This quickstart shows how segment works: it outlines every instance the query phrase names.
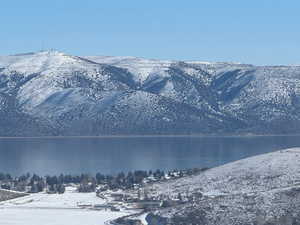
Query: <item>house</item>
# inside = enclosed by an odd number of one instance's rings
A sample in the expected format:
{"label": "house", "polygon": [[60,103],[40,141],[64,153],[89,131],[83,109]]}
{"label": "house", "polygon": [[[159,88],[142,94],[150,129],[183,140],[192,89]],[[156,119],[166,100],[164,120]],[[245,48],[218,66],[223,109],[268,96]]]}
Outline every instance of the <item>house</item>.
{"label": "house", "polygon": [[120,209],[119,209],[112,204],[108,204],[110,203],[106,204],[95,204],[93,207],[93,209],[98,210],[105,210],[105,211],[109,209],[109,210],[113,211],[117,212],[115,211],[120,211]]}
{"label": "house", "polygon": [[100,210],[104,209],[105,210],[109,209],[112,207],[110,205],[106,204],[95,204],[93,207],[93,209]]}
{"label": "house", "polygon": [[110,195],[114,200],[115,201],[120,201],[118,202],[123,201],[127,201],[127,200],[132,198],[130,197],[132,196],[121,193],[111,193]]}
{"label": "house", "polygon": [[83,204],[77,203],[77,206],[81,208],[91,208],[92,206],[92,204]]}
{"label": "house", "polygon": [[148,210],[153,209],[160,208],[162,203],[161,201],[149,200],[150,201],[146,200],[143,200],[139,201],[133,204],[133,208],[136,209],[146,209]]}

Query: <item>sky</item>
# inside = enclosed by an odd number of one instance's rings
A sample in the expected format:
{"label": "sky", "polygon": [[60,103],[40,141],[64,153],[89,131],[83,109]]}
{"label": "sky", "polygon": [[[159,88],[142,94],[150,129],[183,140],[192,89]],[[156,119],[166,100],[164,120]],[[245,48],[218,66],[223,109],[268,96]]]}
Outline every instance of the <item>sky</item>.
{"label": "sky", "polygon": [[46,1],[36,0],[9,0],[0,2],[0,55],[4,55],[37,51],[47,49],[55,49],[69,54],[85,56],[92,55],[135,56],[148,58],[188,60],[241,62],[259,65],[300,64],[300,1],[292,0],[253,0],[249,1],[237,0],[150,0],[56,0]]}

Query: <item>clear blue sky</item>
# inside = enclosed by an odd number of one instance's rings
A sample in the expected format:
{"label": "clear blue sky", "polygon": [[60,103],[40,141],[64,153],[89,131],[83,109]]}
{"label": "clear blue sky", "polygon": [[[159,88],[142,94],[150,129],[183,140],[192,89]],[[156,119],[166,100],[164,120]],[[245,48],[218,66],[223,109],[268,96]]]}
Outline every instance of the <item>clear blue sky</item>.
{"label": "clear blue sky", "polygon": [[300,1],[292,0],[235,0],[185,0],[148,0],[53,0],[49,1],[37,0],[7,0],[0,3],[0,55],[10,54],[40,50],[44,45],[44,48],[54,48],[75,55],[126,55],[165,59],[221,61],[233,61],[257,64],[300,64]]}

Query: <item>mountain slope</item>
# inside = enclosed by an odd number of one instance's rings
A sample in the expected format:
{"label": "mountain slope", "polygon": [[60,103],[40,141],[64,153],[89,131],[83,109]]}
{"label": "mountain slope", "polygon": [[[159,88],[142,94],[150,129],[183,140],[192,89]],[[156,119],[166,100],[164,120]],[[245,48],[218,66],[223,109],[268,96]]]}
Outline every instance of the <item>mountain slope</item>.
{"label": "mountain slope", "polygon": [[276,134],[299,132],[299,107],[300,67],[292,66],[268,67],[258,67],[251,65],[228,63],[188,62],[151,60],[132,57],[110,57],[102,56],[80,57],[68,55],[57,51],[46,51],[42,52],[31,53],[0,57],[0,121],[3,125],[0,129],[1,136],[72,135],[140,134],[235,134],[239,133]]}
{"label": "mountain slope", "polygon": [[[183,198],[188,193],[190,201],[173,207],[159,210],[148,216],[149,225],[158,224],[157,221],[161,221],[160,225],[170,224],[174,225],[197,224],[208,225],[212,224],[217,225],[245,224],[274,225],[296,225],[300,224],[300,186],[299,182],[300,178],[300,148],[294,148],[248,158],[224,165],[219,167],[213,168],[194,176],[182,178],[176,180],[154,185],[147,190],[153,190],[152,194],[155,195],[163,193],[170,196],[177,196],[180,192]],[[167,194],[165,190],[169,190]]]}

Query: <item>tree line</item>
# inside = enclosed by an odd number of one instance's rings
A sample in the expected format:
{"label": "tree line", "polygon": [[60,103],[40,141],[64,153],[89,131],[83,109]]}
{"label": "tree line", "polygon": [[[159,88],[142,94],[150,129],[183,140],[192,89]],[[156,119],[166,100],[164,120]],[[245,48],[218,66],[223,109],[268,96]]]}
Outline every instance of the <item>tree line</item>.
{"label": "tree line", "polygon": [[96,190],[97,186],[107,189],[128,189],[133,188],[137,185],[141,185],[145,182],[153,182],[162,180],[167,178],[171,179],[173,177],[180,177],[193,174],[205,169],[172,170],[167,173],[159,169],[154,171],[150,170],[151,171],[138,170],[126,173],[122,172],[118,173],[115,175],[105,175],[101,173],[97,173],[94,175],[86,174],[74,175],[66,174],[41,176],[29,173],[15,177],[7,173],[0,173],[0,188],[2,189],[13,190],[23,192],[35,193],[45,191],[45,190],[50,193],[65,193],[65,185],[76,184],[79,192],[92,192]]}

